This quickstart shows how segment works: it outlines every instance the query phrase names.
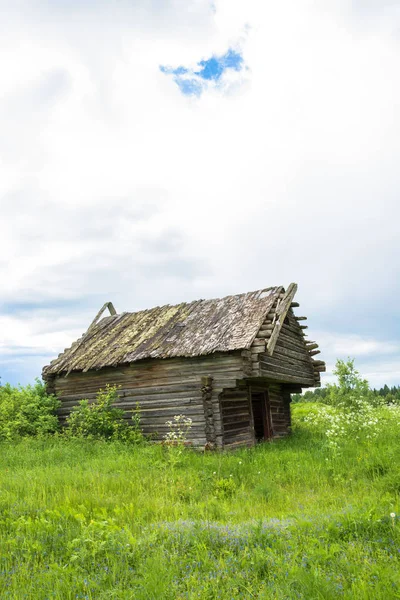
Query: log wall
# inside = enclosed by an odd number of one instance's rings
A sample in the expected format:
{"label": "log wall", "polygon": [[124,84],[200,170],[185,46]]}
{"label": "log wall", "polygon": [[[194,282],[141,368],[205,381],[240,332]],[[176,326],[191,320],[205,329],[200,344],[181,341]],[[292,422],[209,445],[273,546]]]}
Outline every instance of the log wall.
{"label": "log wall", "polygon": [[281,328],[279,335],[275,344],[273,355],[271,356],[266,353],[259,354],[260,376],[263,377],[285,383],[297,383],[306,386],[315,386],[314,369],[312,360],[305,343],[303,330],[290,310]]}
{"label": "log wall", "polygon": [[290,410],[291,392],[286,385],[269,382],[259,378],[252,378],[239,383],[237,389],[225,390],[221,395],[221,404],[224,448],[230,449],[242,446],[252,446],[255,442],[254,426],[251,403],[251,390],[255,393],[266,391],[268,395],[268,404],[270,413],[272,429],[272,437],[277,438],[285,436],[290,432],[291,424],[291,415]]}
{"label": "log wall", "polygon": [[254,429],[248,386],[240,388],[231,390],[224,390],[220,397],[222,420],[224,448],[232,448],[242,446],[251,446],[255,444]]}
{"label": "log wall", "polygon": [[289,392],[285,391],[284,386],[279,384],[270,384],[268,387],[273,433],[274,438],[286,436],[290,431],[291,422],[290,409],[290,404],[291,398]]}
{"label": "log wall", "polygon": [[71,372],[68,377],[58,376],[47,381],[47,388],[50,393],[55,393],[61,401],[59,416],[62,423],[73,407],[83,398],[93,401],[99,389],[104,388],[107,384],[120,386],[118,393],[118,406],[126,411],[126,419],[130,419],[133,411],[139,403],[141,414],[141,426],[145,434],[150,434],[157,440],[162,440],[168,429],[166,422],[178,414],[184,414],[192,419],[193,423],[188,440],[195,446],[204,446],[210,444],[219,447],[223,447],[223,430],[220,406],[220,396],[224,390],[236,387],[236,382],[243,378],[243,359],[240,352],[192,358],[152,359],[134,362],[129,365],[86,372]]}
{"label": "log wall", "polygon": [[308,382],[313,371],[311,360],[305,351],[300,352],[300,344],[304,344],[303,340],[298,341],[292,324],[288,324],[292,329],[285,328],[277,342],[273,357],[261,353],[259,362],[263,377],[249,376],[249,355],[240,351],[193,358],[149,359],[114,368],[105,368],[98,371],[73,372],[68,375],[50,378],[47,382],[47,391],[56,393],[61,401],[59,416],[63,423],[73,407],[83,398],[94,400],[99,389],[108,385],[118,385],[118,406],[125,410],[125,419],[130,420],[133,411],[139,405],[143,432],[161,441],[169,428],[165,423],[179,413],[188,416],[194,421],[187,440],[197,447],[234,448],[240,446],[252,446],[255,442],[254,427],[249,387],[258,391],[267,390],[269,395],[273,437],[285,436],[290,429],[290,411],[291,373],[296,383]]}

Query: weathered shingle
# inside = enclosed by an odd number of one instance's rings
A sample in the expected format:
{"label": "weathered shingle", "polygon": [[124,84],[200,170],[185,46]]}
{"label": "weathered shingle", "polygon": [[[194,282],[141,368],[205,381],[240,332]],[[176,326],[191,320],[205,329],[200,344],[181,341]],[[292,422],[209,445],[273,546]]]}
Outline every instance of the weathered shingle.
{"label": "weathered shingle", "polygon": [[245,349],[250,347],[265,317],[274,304],[283,288],[276,287],[228,297],[220,299],[202,300],[172,306],[168,305],[133,313],[124,313],[104,318],[88,330],[89,331],[42,371],[44,376],[74,371],[83,371],[132,362],[147,358],[191,357],[202,355]]}

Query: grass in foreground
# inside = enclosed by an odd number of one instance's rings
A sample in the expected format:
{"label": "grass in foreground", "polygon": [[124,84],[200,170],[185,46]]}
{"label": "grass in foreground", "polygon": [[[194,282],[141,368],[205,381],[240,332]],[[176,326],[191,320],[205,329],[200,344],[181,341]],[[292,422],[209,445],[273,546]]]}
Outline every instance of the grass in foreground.
{"label": "grass in foreground", "polygon": [[[300,424],[292,438],[229,454],[184,452],[178,465],[168,461],[163,447],[146,445],[134,447],[121,444],[58,439],[30,440],[0,445],[0,598],[75,599],[147,599],[320,598],[383,599],[400,598],[400,523],[398,516],[400,484],[399,428],[389,424],[376,439],[346,439],[339,452],[333,452],[323,436]],[[300,416],[306,409],[300,405],[294,407]]]}

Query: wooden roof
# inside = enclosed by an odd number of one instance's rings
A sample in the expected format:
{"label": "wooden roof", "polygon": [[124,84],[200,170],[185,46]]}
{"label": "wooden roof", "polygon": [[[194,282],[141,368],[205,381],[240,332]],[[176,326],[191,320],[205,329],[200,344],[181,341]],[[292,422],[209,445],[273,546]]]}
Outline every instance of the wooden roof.
{"label": "wooden roof", "polygon": [[[266,316],[284,290],[283,286],[279,286],[238,295],[228,296],[221,299],[201,300],[172,306],[168,305],[132,313],[113,314],[96,322],[97,317],[84,335],[61,354],[43,370],[43,377],[74,371],[85,371],[132,362],[147,358],[192,357],[220,352],[249,349]],[[291,283],[292,292],[291,298],[298,287]]]}

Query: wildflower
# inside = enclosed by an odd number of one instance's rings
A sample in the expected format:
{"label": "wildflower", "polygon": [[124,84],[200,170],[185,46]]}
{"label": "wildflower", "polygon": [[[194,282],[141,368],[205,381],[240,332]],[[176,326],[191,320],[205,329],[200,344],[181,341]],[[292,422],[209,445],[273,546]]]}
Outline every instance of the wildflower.
{"label": "wildflower", "polygon": [[215,472],[214,470],[213,475],[216,475],[216,471]]}
{"label": "wildflower", "polygon": [[243,464],[242,463],[242,461],[239,461],[239,465]]}
{"label": "wildflower", "polygon": [[395,519],[396,515],[393,511],[392,513],[391,511],[390,516],[392,519]]}

